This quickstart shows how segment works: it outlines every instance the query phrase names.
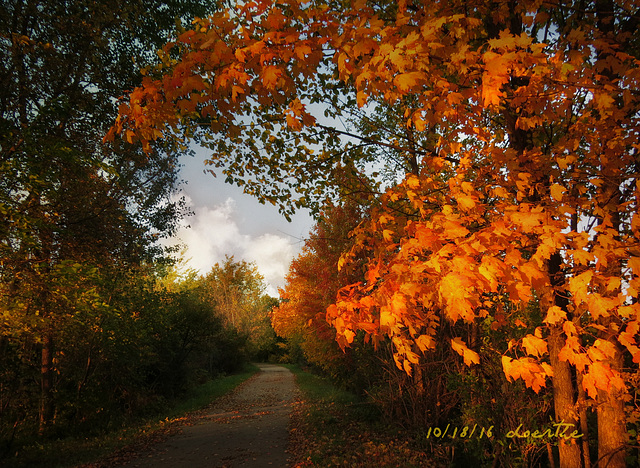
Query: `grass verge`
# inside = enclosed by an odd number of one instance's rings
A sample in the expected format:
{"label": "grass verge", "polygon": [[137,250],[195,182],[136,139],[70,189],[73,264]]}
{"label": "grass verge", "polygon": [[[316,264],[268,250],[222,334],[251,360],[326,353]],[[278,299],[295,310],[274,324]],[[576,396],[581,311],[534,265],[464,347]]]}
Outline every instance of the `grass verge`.
{"label": "grass verge", "polygon": [[438,466],[426,455],[424,443],[417,434],[413,435],[399,427],[384,421],[376,406],[361,399],[349,392],[337,388],[327,380],[304,371],[296,366],[287,366],[295,375],[302,397],[294,409],[291,426],[291,449],[295,462],[294,467],[368,467],[375,466],[379,468],[392,467],[414,467],[429,468]]}
{"label": "grass verge", "polygon": [[162,440],[175,431],[180,423],[188,418],[189,413],[203,409],[218,398],[228,393],[260,370],[256,365],[248,365],[242,372],[212,380],[194,388],[169,408],[154,417],[139,421],[113,432],[91,438],[71,437],[41,444],[37,443],[22,448],[17,456],[1,461],[6,468],[69,468],[74,467],[95,468],[112,466],[124,461],[134,453]]}

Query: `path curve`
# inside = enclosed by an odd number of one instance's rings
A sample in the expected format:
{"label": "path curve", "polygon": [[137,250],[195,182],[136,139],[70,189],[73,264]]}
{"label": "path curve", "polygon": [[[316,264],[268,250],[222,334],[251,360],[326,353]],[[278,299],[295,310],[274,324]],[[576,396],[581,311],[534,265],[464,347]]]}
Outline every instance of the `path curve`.
{"label": "path curve", "polygon": [[257,468],[270,466],[284,468],[288,466],[287,459],[288,424],[296,390],[294,376],[287,368],[271,364],[258,364],[260,371],[242,384],[229,395],[221,398],[209,409],[196,417],[193,424],[183,427],[181,433],[172,436],[149,452],[144,453],[124,466],[130,468],[223,468],[240,467]]}

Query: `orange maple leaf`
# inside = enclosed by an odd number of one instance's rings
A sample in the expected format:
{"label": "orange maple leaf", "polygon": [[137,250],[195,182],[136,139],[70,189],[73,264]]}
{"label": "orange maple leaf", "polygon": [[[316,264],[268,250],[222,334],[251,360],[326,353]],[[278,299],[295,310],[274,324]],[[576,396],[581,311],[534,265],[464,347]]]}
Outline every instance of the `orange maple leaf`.
{"label": "orange maple leaf", "polygon": [[547,353],[547,343],[542,339],[528,333],[522,340],[522,344],[528,354],[535,356],[541,356]]}
{"label": "orange maple leaf", "polygon": [[552,369],[547,363],[540,364],[531,358],[527,357],[515,360],[507,356],[502,356],[502,360],[503,370],[507,378],[514,381],[520,378],[524,381],[526,386],[532,389],[538,394],[541,388],[546,386],[546,378],[552,374]]}
{"label": "orange maple leaf", "polygon": [[282,70],[276,66],[271,65],[264,68],[262,75],[262,82],[264,86],[268,89],[275,89],[279,82],[281,78],[282,74]]}
{"label": "orange maple leaf", "polygon": [[555,200],[560,201],[562,200],[563,196],[566,191],[565,187],[559,184],[556,183],[551,186],[550,191],[551,195]]}
{"label": "orange maple leaf", "polygon": [[555,324],[562,320],[566,320],[567,318],[566,312],[561,309],[561,308],[557,306],[553,306],[548,309],[546,317],[543,322],[550,324]]}
{"label": "orange maple leaf", "polygon": [[624,391],[625,389],[625,384],[618,371],[613,370],[608,364],[600,361],[596,361],[589,365],[588,372],[583,377],[583,387],[591,398],[596,399],[598,389],[608,392],[613,390]]}
{"label": "orange maple leaf", "polygon": [[419,349],[424,352],[425,351],[435,348],[435,341],[432,336],[424,335],[420,335],[415,341]]}
{"label": "orange maple leaf", "polygon": [[474,351],[469,349],[464,341],[459,337],[457,337],[453,339],[452,338],[451,343],[452,349],[462,356],[466,365],[471,367],[471,364],[480,364],[480,359],[478,353]]}
{"label": "orange maple leaf", "polygon": [[414,71],[400,74],[395,77],[393,81],[394,85],[402,92],[407,92],[423,81],[425,77],[424,72]]}

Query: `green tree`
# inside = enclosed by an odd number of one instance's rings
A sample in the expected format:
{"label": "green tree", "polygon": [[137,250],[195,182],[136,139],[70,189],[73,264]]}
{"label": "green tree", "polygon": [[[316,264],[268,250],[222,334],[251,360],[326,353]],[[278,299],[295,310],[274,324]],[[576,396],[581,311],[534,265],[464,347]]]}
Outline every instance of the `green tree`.
{"label": "green tree", "polygon": [[270,349],[276,340],[269,318],[269,312],[274,304],[274,299],[269,297],[265,292],[266,287],[264,279],[257,269],[256,265],[245,261],[236,261],[233,256],[227,256],[223,263],[216,263],[208,273],[200,278],[199,285],[201,300],[209,304],[213,312],[219,316],[225,324],[247,337],[247,352],[250,358],[255,359],[259,356],[264,356],[264,351]]}
{"label": "green tree", "polygon": [[97,316],[110,295],[98,296],[100,277],[150,261],[162,252],[154,245],[157,237],[172,232],[182,207],[169,199],[177,183],[176,155],[181,148],[168,144],[146,154],[137,146],[123,143],[103,144],[103,137],[117,111],[116,98],[140,82],[137,70],[154,56],[154,50],[165,40],[177,17],[205,12],[200,2],[184,1],[157,2],[8,0],[0,8],[0,224],[0,282],[2,315],[0,346],[14,365],[23,360],[31,377],[39,369],[39,429],[44,432],[53,421],[57,410],[54,404],[55,385],[63,343],[55,343],[67,336],[65,328],[74,324],[74,311],[92,309]]}

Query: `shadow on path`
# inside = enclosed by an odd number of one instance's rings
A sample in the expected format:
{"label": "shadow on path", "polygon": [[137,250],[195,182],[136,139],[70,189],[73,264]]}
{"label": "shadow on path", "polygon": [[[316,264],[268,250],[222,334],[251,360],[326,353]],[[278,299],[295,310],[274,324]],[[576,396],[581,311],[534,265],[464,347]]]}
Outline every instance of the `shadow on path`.
{"label": "shadow on path", "polygon": [[122,466],[132,468],[220,468],[243,467],[255,468],[272,466],[282,468],[288,467],[287,458],[288,425],[296,388],[293,374],[286,368],[269,364],[258,364],[261,371],[242,384],[230,394],[216,401],[213,406],[195,418],[193,424],[183,427],[181,433],[171,437],[151,451],[143,453],[137,458]]}

